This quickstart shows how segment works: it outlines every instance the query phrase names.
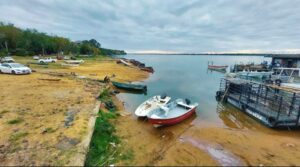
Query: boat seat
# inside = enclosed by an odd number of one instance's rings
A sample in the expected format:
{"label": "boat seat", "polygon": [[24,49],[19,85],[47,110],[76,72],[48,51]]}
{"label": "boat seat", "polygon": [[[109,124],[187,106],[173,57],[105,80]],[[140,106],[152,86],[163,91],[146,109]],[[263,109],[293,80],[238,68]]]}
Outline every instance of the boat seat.
{"label": "boat seat", "polygon": [[191,106],[188,105],[182,102],[177,102],[178,105],[187,109],[191,109]]}
{"label": "boat seat", "polygon": [[161,109],[165,112],[165,116],[167,116],[170,110],[169,108],[164,106],[160,106]]}

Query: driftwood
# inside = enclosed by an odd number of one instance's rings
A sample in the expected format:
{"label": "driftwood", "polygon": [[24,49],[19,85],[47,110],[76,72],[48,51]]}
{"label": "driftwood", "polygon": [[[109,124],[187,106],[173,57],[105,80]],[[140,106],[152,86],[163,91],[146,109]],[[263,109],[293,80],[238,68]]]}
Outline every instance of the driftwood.
{"label": "driftwood", "polygon": [[53,81],[60,81],[62,79],[55,79],[51,78],[53,79],[49,78],[37,78],[40,80]]}

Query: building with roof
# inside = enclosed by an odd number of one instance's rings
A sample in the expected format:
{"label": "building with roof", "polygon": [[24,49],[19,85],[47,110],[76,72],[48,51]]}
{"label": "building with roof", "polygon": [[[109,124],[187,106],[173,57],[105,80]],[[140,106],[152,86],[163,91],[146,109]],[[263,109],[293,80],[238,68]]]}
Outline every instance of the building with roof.
{"label": "building with roof", "polygon": [[275,55],[271,55],[268,57],[272,57],[272,65],[276,67],[294,68],[300,68],[300,54],[273,54]]}

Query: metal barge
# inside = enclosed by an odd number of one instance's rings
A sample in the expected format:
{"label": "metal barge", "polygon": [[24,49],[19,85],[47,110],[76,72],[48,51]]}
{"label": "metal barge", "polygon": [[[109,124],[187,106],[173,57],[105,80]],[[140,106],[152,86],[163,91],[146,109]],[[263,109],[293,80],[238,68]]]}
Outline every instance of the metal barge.
{"label": "metal barge", "polygon": [[300,127],[299,119],[300,115],[300,90],[284,88],[284,87],[272,85],[267,85],[262,83],[246,80],[234,78],[222,78],[220,84],[220,88],[216,95],[216,100],[227,102],[238,108],[243,112],[259,121],[265,125],[271,128],[295,128]]}

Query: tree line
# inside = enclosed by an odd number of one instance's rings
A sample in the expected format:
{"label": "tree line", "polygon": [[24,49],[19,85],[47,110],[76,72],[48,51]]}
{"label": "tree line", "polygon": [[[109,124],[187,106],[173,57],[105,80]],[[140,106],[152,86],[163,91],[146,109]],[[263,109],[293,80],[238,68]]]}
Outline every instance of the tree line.
{"label": "tree line", "polygon": [[0,21],[0,56],[4,56],[9,54],[13,55],[24,56],[40,55],[58,54],[62,54],[62,53],[66,55],[70,54],[75,55],[109,55],[126,54],[126,52],[122,50],[116,50],[101,48],[101,44],[97,40],[93,39],[74,42],[67,38],[56,36],[47,35],[46,33],[40,32],[34,29],[28,29],[24,30],[14,26],[13,24],[5,24]]}

